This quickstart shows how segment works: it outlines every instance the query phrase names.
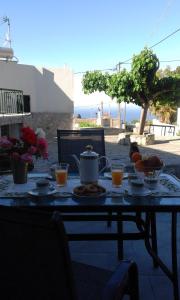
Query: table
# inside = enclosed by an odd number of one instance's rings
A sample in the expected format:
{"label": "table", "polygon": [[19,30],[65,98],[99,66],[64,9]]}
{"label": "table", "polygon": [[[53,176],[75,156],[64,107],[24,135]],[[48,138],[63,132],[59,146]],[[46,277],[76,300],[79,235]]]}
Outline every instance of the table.
{"label": "table", "polygon": [[[62,214],[64,221],[101,221],[112,220],[117,222],[117,232],[115,233],[74,233],[68,234],[70,240],[116,240],[119,242],[123,239],[131,239],[129,233],[121,233],[121,217],[122,213],[133,212],[140,213],[145,212],[145,219],[140,221],[140,236],[144,239],[146,248],[148,252],[155,261],[161,268],[171,281],[173,285],[174,297],[175,300],[179,300],[178,280],[177,261],[177,213],[180,212],[180,190],[176,190],[174,193],[166,194],[162,192],[159,194],[151,194],[147,196],[134,196],[127,194],[124,189],[122,192],[109,194],[106,197],[98,199],[94,199],[90,198],[85,200],[73,198],[72,194],[64,192],[58,193],[49,197],[36,200],[36,198],[17,195],[13,196],[9,194],[5,196],[0,195],[0,206],[27,207],[36,208],[50,211],[59,210]],[[151,235],[151,223],[156,212],[165,212],[171,214],[171,246],[172,266],[171,270],[167,267],[163,261],[159,258],[155,248],[150,239]],[[102,179],[101,184],[107,185],[111,183],[109,180]],[[76,186],[79,179],[69,179],[69,184],[74,181]],[[165,176],[173,181],[173,177],[169,175]]]}

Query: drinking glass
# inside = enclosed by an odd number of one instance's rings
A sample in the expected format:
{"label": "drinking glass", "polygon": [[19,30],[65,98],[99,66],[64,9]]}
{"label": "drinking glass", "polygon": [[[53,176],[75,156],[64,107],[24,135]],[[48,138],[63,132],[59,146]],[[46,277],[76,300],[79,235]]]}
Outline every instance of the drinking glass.
{"label": "drinking glass", "polygon": [[60,164],[56,166],[55,171],[55,175],[57,184],[60,186],[65,186],[67,184],[68,170],[69,164],[65,163],[60,163]]}
{"label": "drinking glass", "polygon": [[112,183],[113,187],[120,187],[122,184],[124,169],[124,164],[117,158],[113,158],[111,161],[111,169],[112,179]]}

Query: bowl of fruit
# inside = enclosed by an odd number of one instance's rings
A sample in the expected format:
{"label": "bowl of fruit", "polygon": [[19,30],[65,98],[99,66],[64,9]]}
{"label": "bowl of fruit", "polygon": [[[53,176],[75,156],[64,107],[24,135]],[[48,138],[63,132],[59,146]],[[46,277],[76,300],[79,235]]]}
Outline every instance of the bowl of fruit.
{"label": "bowl of fruit", "polygon": [[[142,157],[139,153],[139,156],[134,154],[134,166],[135,172],[140,179],[144,180],[144,182],[148,187],[153,189],[154,188],[156,187],[159,180],[159,176],[161,173],[163,169],[164,165],[163,161],[157,156],[156,155],[152,155],[148,157]],[[132,158],[133,160],[133,155]]]}

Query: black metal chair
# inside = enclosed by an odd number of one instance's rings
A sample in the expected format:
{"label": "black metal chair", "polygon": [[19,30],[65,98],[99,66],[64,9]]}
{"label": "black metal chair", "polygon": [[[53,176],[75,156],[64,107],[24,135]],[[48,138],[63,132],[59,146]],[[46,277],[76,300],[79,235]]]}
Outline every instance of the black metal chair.
{"label": "black metal chair", "polygon": [[129,294],[131,300],[139,300],[138,279],[138,273],[137,266],[134,262],[126,261],[122,261],[118,267],[115,273],[92,266],[71,261],[67,237],[61,217],[59,212],[50,213],[29,209],[22,209],[0,206],[0,295],[3,300],[54,300],[58,299],[67,300],[92,300],[100,299],[109,300],[121,299],[125,294]]}
{"label": "black metal chair", "polygon": [[10,156],[6,154],[0,153],[0,175],[8,173],[12,172],[11,171],[11,162],[9,157]]}
{"label": "black metal chair", "polygon": [[[58,129],[57,132],[58,157],[58,162],[66,162],[70,164],[69,171],[77,174],[78,170],[78,169],[75,161],[71,154],[75,154],[79,159],[81,154],[84,150],[85,152],[85,148],[88,144],[93,146],[93,150],[99,154],[101,156],[105,156],[105,146],[104,133],[104,129],[103,129],[89,128],[91,129],[73,130],[64,130]],[[106,162],[103,158],[100,163],[100,169],[101,169],[106,166]]]}

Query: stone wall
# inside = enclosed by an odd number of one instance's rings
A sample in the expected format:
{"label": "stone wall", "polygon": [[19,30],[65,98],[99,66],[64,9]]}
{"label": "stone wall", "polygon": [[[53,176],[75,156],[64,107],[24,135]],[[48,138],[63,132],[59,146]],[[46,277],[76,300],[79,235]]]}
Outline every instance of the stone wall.
{"label": "stone wall", "polygon": [[32,118],[24,125],[28,125],[35,129],[37,128],[41,128],[45,131],[47,139],[51,139],[56,136],[57,136],[57,129],[72,129],[73,123],[73,116],[72,114],[64,113],[32,113]]}
{"label": "stone wall", "polygon": [[135,135],[131,135],[130,138],[131,142],[137,142],[139,146],[140,145],[151,145],[155,143],[155,135],[153,134],[137,135],[133,134]]}
{"label": "stone wall", "polygon": [[155,143],[155,138],[154,134],[139,135],[131,134],[131,132],[123,132],[125,133],[121,133],[118,135],[117,142],[119,144],[126,145],[130,145],[130,142],[137,142],[138,145],[150,145]]}
{"label": "stone wall", "polygon": [[16,116],[12,115],[8,115],[2,116],[1,114],[0,119],[0,126],[5,125],[11,124],[12,126],[12,124],[23,123],[27,121],[27,122],[31,120],[31,114],[27,115],[23,114],[25,115],[21,114],[23,115],[18,114],[20,115],[17,114]]}
{"label": "stone wall", "polygon": [[6,135],[8,134],[11,136],[19,138],[20,129],[23,125],[25,123],[30,123],[32,118],[31,114],[21,114],[13,115],[15,114],[11,114],[2,116],[1,114],[0,119],[0,136],[3,135],[3,128],[6,127],[7,133],[5,133]]}

